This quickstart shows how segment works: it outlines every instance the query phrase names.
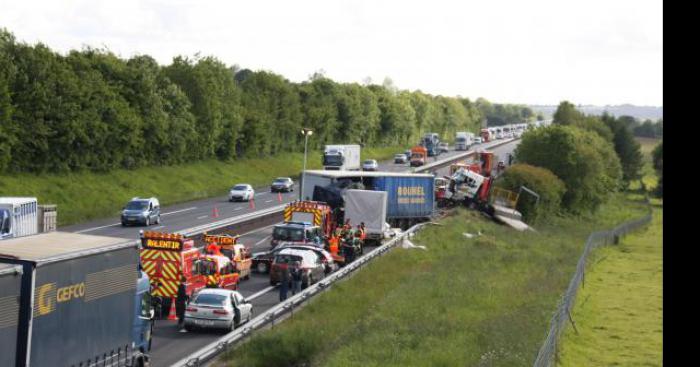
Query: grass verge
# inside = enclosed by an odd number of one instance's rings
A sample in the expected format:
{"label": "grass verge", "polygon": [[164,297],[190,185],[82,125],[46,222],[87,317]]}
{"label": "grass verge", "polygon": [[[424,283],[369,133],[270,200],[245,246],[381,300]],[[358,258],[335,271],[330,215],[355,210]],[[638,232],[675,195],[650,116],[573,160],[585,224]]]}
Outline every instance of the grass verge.
{"label": "grass verge", "polygon": [[[269,184],[275,176],[298,176],[303,167],[303,153],[288,153],[279,156],[250,159],[243,159],[232,162],[225,162],[213,160],[181,165],[157,167],[147,167],[134,170],[115,170],[108,173],[81,172],[66,174],[52,174],[36,175],[30,174],[0,175],[0,196],[23,196],[38,197],[40,204],[57,204],[59,225],[66,225],[109,216],[118,216],[120,210],[129,199],[135,196],[157,196],[164,205],[222,195],[234,184],[244,182],[257,186]],[[404,151],[401,147],[364,148],[361,155],[380,160],[391,159],[396,152]],[[320,152],[310,152],[307,158],[307,168],[316,169],[321,167]]]}
{"label": "grass verge", "polygon": [[663,316],[663,228],[662,223],[663,209],[656,208],[651,225],[644,230],[630,235],[622,241],[620,245],[599,248],[593,254],[587,270],[585,287],[580,290],[572,315],[576,323],[578,334],[571,327],[567,328],[561,343],[560,366],[662,366]]}
{"label": "grass verge", "polygon": [[[626,220],[639,217],[645,213],[644,205],[618,195],[596,215],[584,218],[555,217],[538,228],[538,232],[518,232],[486,220],[478,213],[461,209],[435,226],[431,226],[420,232],[412,242],[427,246],[427,250],[398,248],[369,264],[367,268],[318,297],[293,317],[274,329],[257,335],[218,362],[227,366],[488,366],[521,366],[531,364],[545,336],[552,313],[573,272],[585,240],[590,232],[610,228]],[[482,236],[469,239],[464,234],[482,232]]]}

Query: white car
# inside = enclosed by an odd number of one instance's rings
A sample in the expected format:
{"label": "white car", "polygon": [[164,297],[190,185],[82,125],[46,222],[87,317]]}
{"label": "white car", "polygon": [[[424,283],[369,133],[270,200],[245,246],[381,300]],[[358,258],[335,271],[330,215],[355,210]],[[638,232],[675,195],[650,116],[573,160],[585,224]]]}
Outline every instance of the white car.
{"label": "white car", "polygon": [[229,201],[233,202],[234,201],[249,201],[254,198],[255,194],[254,190],[251,185],[247,184],[236,184],[229,192]]}
{"label": "white car", "polygon": [[481,144],[482,142],[482,138],[480,137],[475,137],[474,140],[474,144]]}
{"label": "white car", "polygon": [[365,160],[362,165],[362,169],[365,171],[376,171],[378,168],[378,164],[376,160],[372,159],[367,159],[369,160]]}
{"label": "white car", "polygon": [[204,288],[194,295],[193,299],[189,302],[185,310],[184,325],[186,330],[190,331],[196,328],[210,328],[234,330],[240,324],[250,321],[253,317],[252,304],[243,297],[239,292],[227,289],[209,288]]}

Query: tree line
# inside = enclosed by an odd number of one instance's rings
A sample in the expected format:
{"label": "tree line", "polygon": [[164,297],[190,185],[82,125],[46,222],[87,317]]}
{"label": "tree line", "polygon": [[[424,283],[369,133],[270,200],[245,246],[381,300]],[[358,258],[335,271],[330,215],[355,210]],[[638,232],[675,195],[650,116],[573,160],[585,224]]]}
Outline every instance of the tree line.
{"label": "tree line", "polygon": [[478,131],[490,110],[511,111],[510,105],[493,105],[481,97],[478,101],[399,90],[391,85],[362,85],[355,83],[338,83],[317,72],[302,83],[294,83],[272,72],[248,70],[226,65],[215,57],[175,57],[171,64],[162,66],[146,54],[123,59],[108,51],[92,48],[71,51],[63,56],[42,44],[30,45],[16,40],[13,34],[0,28],[0,172],[35,172],[106,171],[119,168],[131,169],[149,165],[170,165],[209,159],[229,160],[246,157],[271,155],[303,149],[302,127],[314,129],[314,136],[309,141],[310,150],[329,143],[357,143],[366,146],[413,144],[426,132],[436,132],[442,136],[452,136],[457,131]]}

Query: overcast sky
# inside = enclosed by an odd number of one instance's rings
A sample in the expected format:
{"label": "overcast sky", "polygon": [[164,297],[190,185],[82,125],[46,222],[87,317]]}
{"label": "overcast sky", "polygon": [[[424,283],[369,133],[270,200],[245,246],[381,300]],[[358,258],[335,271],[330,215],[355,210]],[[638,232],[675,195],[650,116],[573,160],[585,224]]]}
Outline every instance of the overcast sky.
{"label": "overcast sky", "polygon": [[81,48],[85,45],[107,48],[125,58],[138,54],[149,54],[162,64],[169,64],[175,55],[213,55],[229,65],[237,64],[244,68],[270,70],[296,82],[305,80],[315,71],[323,69],[328,77],[341,82],[362,82],[369,77],[379,85],[388,76],[398,88],[451,96],[482,97],[501,103],[554,104],[566,99],[576,104],[613,104],[662,105],[662,0],[550,0],[412,1],[348,0],[244,1],[128,0],[110,1],[88,0],[0,0],[0,27],[5,27],[20,40],[31,43],[41,42],[60,52]]}

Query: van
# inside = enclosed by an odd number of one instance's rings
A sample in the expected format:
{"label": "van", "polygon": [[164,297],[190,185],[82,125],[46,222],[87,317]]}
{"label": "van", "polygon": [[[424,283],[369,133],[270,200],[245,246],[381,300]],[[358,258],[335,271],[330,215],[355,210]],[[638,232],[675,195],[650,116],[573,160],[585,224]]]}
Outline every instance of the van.
{"label": "van", "polygon": [[160,205],[158,199],[154,197],[148,198],[133,197],[122,210],[121,221],[122,226],[125,226],[129,224],[141,224],[147,226],[153,223],[160,224]]}

